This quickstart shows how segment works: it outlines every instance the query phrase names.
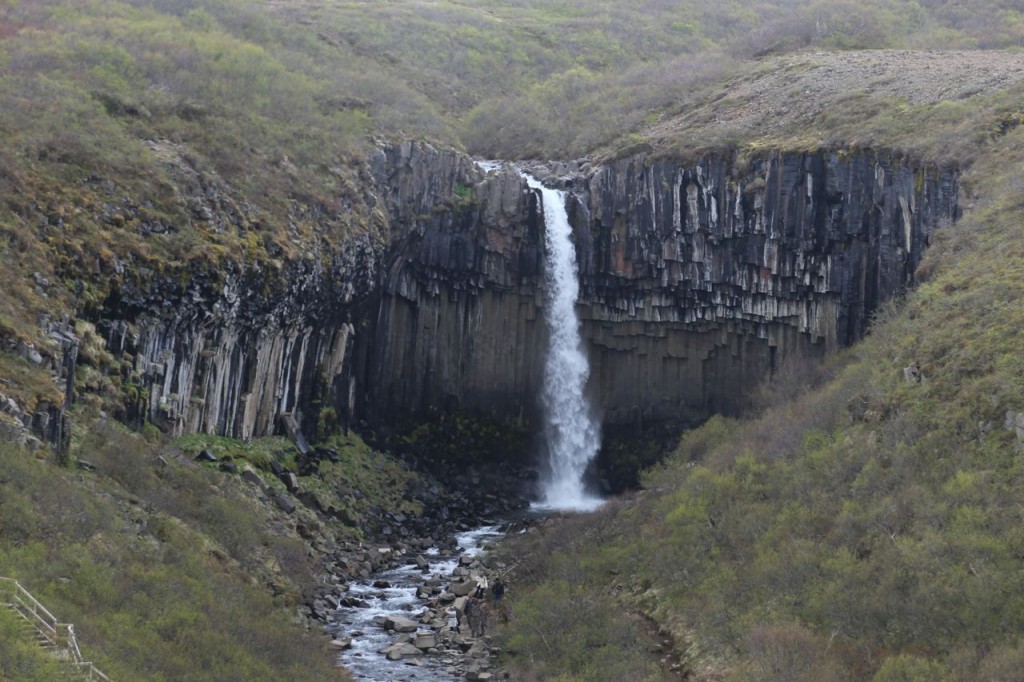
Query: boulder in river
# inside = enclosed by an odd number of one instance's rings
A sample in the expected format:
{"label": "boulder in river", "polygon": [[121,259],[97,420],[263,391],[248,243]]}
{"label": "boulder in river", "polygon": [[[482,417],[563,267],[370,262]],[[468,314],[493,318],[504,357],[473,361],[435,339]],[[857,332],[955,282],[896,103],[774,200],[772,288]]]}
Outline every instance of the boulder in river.
{"label": "boulder in river", "polygon": [[389,660],[400,660],[408,656],[418,656],[422,654],[420,650],[411,644],[405,643],[404,643],[391,646],[386,649],[386,655]]}
{"label": "boulder in river", "polygon": [[414,621],[400,616],[388,616],[385,620],[384,627],[388,630],[392,630],[396,632],[416,632],[418,628],[418,624]]}

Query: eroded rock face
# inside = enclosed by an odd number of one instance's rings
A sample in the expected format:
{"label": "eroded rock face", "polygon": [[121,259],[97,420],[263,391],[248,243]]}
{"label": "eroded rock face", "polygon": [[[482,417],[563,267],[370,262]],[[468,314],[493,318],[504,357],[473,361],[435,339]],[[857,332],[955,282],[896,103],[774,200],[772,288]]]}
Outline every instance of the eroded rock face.
{"label": "eroded rock face", "polygon": [[[98,321],[112,351],[130,363],[141,384],[134,418],[159,424],[173,433],[200,431],[247,438],[279,431],[281,414],[296,413],[309,433],[326,406],[341,426],[360,418],[377,427],[415,423],[433,409],[457,409],[530,422],[535,418],[546,344],[544,323],[543,224],[537,197],[512,168],[486,173],[464,155],[418,143],[381,148],[368,164],[365,204],[388,235],[355,237],[334,253],[311,255],[270,276],[257,270],[222,274],[215,283],[200,276],[171,286],[123,288]],[[932,230],[956,217],[957,174],[863,151],[855,154],[779,154],[739,165],[731,158],[707,157],[694,164],[637,156],[598,166],[555,168],[561,185],[574,188],[569,205],[580,266],[582,332],[593,367],[590,388],[607,425],[694,421],[715,411],[736,412],[752,388],[786,362],[816,356],[860,338],[878,303],[910,284]]]}
{"label": "eroded rock face", "polygon": [[[384,261],[379,289],[367,310],[368,329],[358,342],[361,349],[361,401],[370,420],[395,424],[423,416],[431,406],[514,415],[532,410],[543,364],[543,320],[538,318],[542,294],[539,286],[543,269],[541,219],[532,195],[517,172],[507,168],[486,178],[477,167],[449,178],[444,187],[431,186],[433,200],[422,201],[424,191],[406,188],[406,183],[420,184],[420,179],[403,162],[393,177],[389,194],[400,216],[398,234]],[[422,207],[412,212],[400,197],[412,195]]]}
{"label": "eroded rock face", "polygon": [[369,238],[357,238],[325,269],[322,262],[293,266],[280,279],[279,289],[269,294],[259,272],[223,274],[220,289],[209,290],[200,274],[177,293],[123,290],[118,304],[121,310],[141,310],[135,318],[104,320],[101,324],[110,349],[118,356],[130,358],[143,389],[131,419],[155,423],[173,434],[200,432],[221,434],[244,439],[276,432],[282,414],[293,413],[306,417],[311,429],[318,415],[310,406],[333,406],[342,426],[350,419],[352,401],[350,374],[354,327],[351,320],[353,302],[367,297],[375,279],[381,247]]}
{"label": "eroded rock face", "polygon": [[[749,390],[787,361],[816,356],[862,337],[871,314],[883,300],[910,285],[931,231],[957,217],[955,172],[912,166],[871,153],[775,155],[738,169],[732,159],[709,157],[692,166],[640,156],[624,159],[561,181],[577,188],[570,205],[581,275],[580,316],[592,366],[591,390],[607,424],[641,424],[653,421],[685,421],[740,409]],[[541,219],[534,196],[514,172],[505,170],[476,185],[473,203],[414,219],[415,226],[393,244],[384,268],[376,319],[366,339],[372,346],[364,377],[366,414],[376,421],[396,421],[438,405],[530,418],[535,409],[544,349]]]}
{"label": "eroded rock face", "polygon": [[598,401],[612,424],[632,419],[674,419],[692,412],[735,411],[753,386],[787,361],[821,354],[863,336],[871,315],[882,301],[910,285],[931,231],[957,217],[957,175],[951,171],[911,166],[867,152],[844,156],[833,154],[791,154],[770,156],[739,170],[726,159],[709,157],[692,166],[634,156],[597,170],[585,183],[587,208],[576,225],[583,257],[584,334],[590,343]]}

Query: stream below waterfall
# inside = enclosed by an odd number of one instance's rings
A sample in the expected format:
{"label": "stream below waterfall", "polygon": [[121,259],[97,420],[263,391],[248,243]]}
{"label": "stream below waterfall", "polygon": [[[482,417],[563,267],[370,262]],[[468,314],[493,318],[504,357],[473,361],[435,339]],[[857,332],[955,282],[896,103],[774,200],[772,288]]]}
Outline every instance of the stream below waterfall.
{"label": "stream below waterfall", "polygon": [[[338,659],[357,679],[375,682],[448,682],[455,679],[487,680],[496,678],[491,668],[493,652],[488,637],[474,636],[472,611],[477,603],[466,597],[477,583],[499,575],[477,559],[488,542],[504,535],[502,525],[484,525],[457,535],[455,551],[443,551],[435,547],[418,554],[402,554],[404,566],[383,570],[347,583],[342,601],[326,629],[344,647]],[[538,179],[512,165],[491,161],[477,162],[488,173],[507,167],[524,177],[527,186],[539,196],[545,228],[545,319],[549,339],[540,401],[544,409],[544,437],[549,475],[542,481],[543,499],[532,507],[534,516],[558,510],[592,511],[603,501],[586,493],[583,474],[600,447],[600,424],[587,396],[589,364],[576,309],[579,290],[579,273],[564,191],[547,187]]]}
{"label": "stream below waterfall", "polygon": [[486,525],[456,535],[459,550],[446,552],[433,547],[420,555],[429,565],[425,571],[415,563],[416,556],[409,556],[409,565],[375,573],[363,580],[349,582],[346,596],[359,601],[360,607],[339,607],[328,631],[336,635],[351,638],[351,647],[339,653],[339,661],[358,680],[377,682],[450,682],[457,679],[465,679],[465,653],[457,648],[440,646],[416,656],[406,656],[392,661],[380,651],[405,638],[401,634],[385,629],[384,622],[390,618],[403,618],[418,622],[417,632],[408,633],[414,640],[418,634],[439,634],[439,629],[430,625],[431,602],[438,602],[438,597],[424,599],[416,594],[423,587],[440,587],[443,593],[448,593],[453,583],[460,579],[454,574],[459,570],[461,557],[478,557],[488,543],[505,535],[501,525]]}

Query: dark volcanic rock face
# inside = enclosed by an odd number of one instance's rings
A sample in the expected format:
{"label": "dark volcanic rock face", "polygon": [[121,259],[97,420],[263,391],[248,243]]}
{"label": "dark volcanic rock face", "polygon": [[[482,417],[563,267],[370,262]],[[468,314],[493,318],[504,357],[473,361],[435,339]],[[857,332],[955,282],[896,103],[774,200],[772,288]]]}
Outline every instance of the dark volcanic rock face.
{"label": "dark volcanic rock face", "polygon": [[[388,187],[389,202],[399,217],[398,233],[382,267],[383,277],[378,291],[367,310],[369,333],[360,338],[363,404],[371,421],[397,424],[422,417],[429,408],[480,410],[499,415],[520,415],[533,408],[543,365],[544,324],[538,312],[542,303],[543,235],[535,198],[526,189],[525,180],[509,168],[487,177],[476,167],[454,175],[447,172],[456,159],[469,160],[451,153],[400,156]],[[438,188],[435,174],[416,169],[416,163],[440,167],[446,183]],[[405,197],[414,197],[419,208],[412,211]]]}
{"label": "dark volcanic rock face", "polygon": [[817,355],[860,338],[879,303],[909,285],[932,230],[956,217],[956,174],[931,168],[914,168],[866,152],[844,157],[834,154],[787,154],[754,161],[742,170],[723,158],[707,157],[692,167],[639,157],[622,160],[597,171],[585,184],[590,219],[577,221],[586,304],[584,335],[590,341],[598,401],[612,424],[736,410],[751,388],[787,360]]}
{"label": "dark volcanic rock face", "polygon": [[[641,157],[626,158],[564,182],[578,188],[570,204],[583,286],[579,310],[592,365],[591,389],[607,424],[631,424],[698,419],[714,411],[737,411],[752,388],[784,362],[819,355],[860,338],[879,303],[909,285],[931,231],[956,217],[956,173],[864,154],[779,154],[738,167],[728,158],[709,157],[692,166]],[[372,333],[364,338],[373,346],[364,379],[367,413],[372,420],[395,423],[437,404],[516,417],[533,413],[543,364],[542,222],[534,195],[507,169],[480,183],[467,204],[417,218],[414,228],[394,243],[387,259]]]}
{"label": "dark volcanic rock face", "polygon": [[222,434],[244,439],[274,433],[282,413],[303,413],[315,424],[316,414],[308,408],[312,404],[334,404],[343,422],[349,415],[349,371],[354,329],[350,319],[352,301],[368,296],[381,249],[369,239],[352,239],[343,258],[336,258],[329,268],[299,264],[283,273],[270,296],[259,272],[218,274],[219,289],[203,292],[203,280],[211,275],[197,274],[183,291],[123,289],[118,305],[145,310],[133,318],[101,321],[101,326],[115,355],[130,358],[144,389],[130,419],[150,421],[175,434],[198,432]]}
{"label": "dark volcanic rock face", "polygon": [[[123,287],[95,321],[140,385],[128,418],[155,422],[173,433],[201,431],[247,438],[279,431],[281,413],[297,413],[308,434],[318,422],[318,412],[328,406],[341,426],[360,419],[376,427],[404,426],[426,418],[431,410],[475,412],[528,424],[534,421],[546,349],[543,224],[537,197],[510,167],[486,174],[466,156],[417,142],[380,149],[365,170],[365,204],[387,237],[354,237],[338,253],[316,253],[269,274],[257,268],[182,281]],[[727,157],[706,157],[694,165],[637,156],[560,176],[559,183],[574,188],[568,204],[580,263],[582,332],[592,364],[590,389],[606,423],[619,426],[692,421],[714,412],[741,410],[749,390],[784,363],[822,354],[859,338],[878,303],[909,285],[932,230],[956,217],[957,174],[865,152],[853,154],[784,154],[740,164]]]}

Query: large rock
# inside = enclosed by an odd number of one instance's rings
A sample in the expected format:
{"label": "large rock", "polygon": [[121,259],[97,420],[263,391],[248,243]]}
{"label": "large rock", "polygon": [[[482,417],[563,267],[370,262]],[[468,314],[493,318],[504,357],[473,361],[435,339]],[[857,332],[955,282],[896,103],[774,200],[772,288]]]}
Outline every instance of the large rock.
{"label": "large rock", "polygon": [[388,616],[385,620],[385,629],[401,633],[407,633],[416,632],[418,628],[418,624],[414,621],[400,616]]}
{"label": "large rock", "polygon": [[414,646],[424,651],[437,647],[437,641],[435,633],[418,633],[413,642]]}
{"label": "large rock", "polygon": [[385,654],[389,660],[400,660],[406,657],[418,656],[422,654],[421,650],[409,643],[402,643],[393,645],[385,650]]}
{"label": "large rock", "polygon": [[295,513],[296,506],[293,500],[286,494],[277,490],[273,490],[271,493],[279,508],[289,514]]}
{"label": "large rock", "polygon": [[474,579],[470,579],[457,583],[453,583],[450,587],[450,591],[457,597],[464,597],[472,593],[476,588],[478,584],[478,581]]}

